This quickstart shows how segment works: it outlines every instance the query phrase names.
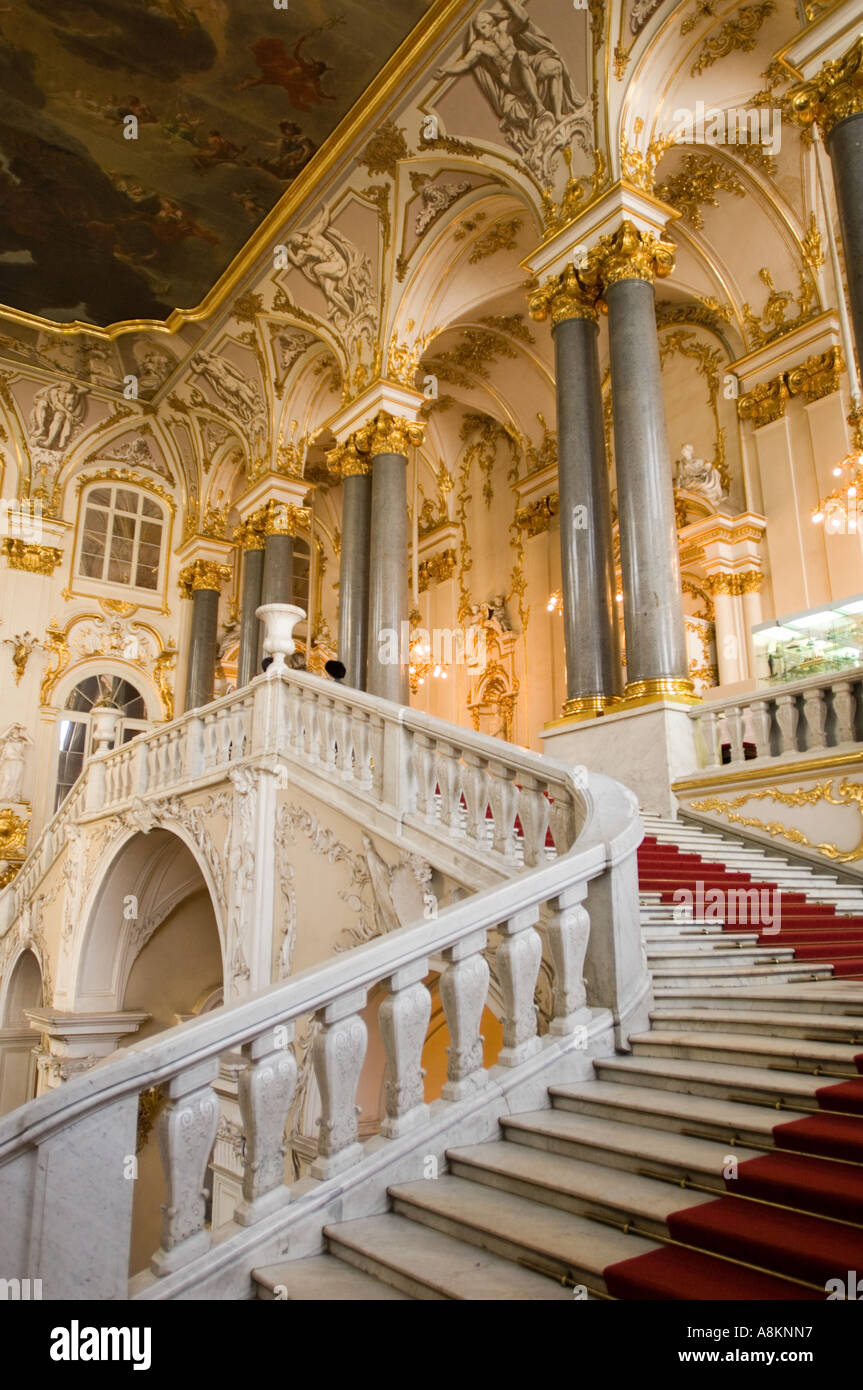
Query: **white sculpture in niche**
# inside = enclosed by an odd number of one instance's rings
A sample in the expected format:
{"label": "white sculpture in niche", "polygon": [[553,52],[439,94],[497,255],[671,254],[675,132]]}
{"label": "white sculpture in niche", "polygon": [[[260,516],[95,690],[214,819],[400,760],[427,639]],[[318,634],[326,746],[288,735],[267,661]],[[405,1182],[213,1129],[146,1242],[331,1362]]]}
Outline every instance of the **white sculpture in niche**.
{"label": "white sculpture in niche", "polygon": [[679,490],[696,494],[703,497],[714,506],[726,496],[725,490],[721,476],[714,464],[701,458],[696,458],[693,444],[684,444],[681,449],[681,454],[675,465],[674,485]]}
{"label": "white sculpture in niche", "polygon": [[551,39],[531,20],[524,6],[513,0],[501,0],[476,15],[469,25],[462,57],[436,70],[433,75],[438,80],[471,72],[495,112],[503,135],[536,174],[547,179],[552,155],[576,138],[588,154],[592,140],[592,120],[581,111],[586,107],[585,98],[576,91],[564,62]]}
{"label": "white sculpture in niche", "polygon": [[332,225],[329,208],[325,205],[306,231],[296,232],[286,243],[287,260],[323,293],[336,330],[344,335],[350,327],[354,339],[366,336],[372,341],[375,325],[375,301],[371,263],[368,256],[361,252],[340,232]]}
{"label": "white sculpture in niche", "polygon": [[0,741],[0,803],[18,804],[23,802],[23,789],[26,753],[27,749],[33,742],[23,725],[16,723],[10,726]]}
{"label": "white sculpture in niche", "polygon": [[83,386],[75,382],[63,382],[44,387],[36,393],[30,417],[30,449],[33,465],[38,475],[40,486],[47,490],[53,487],[64,451],[83,424],[87,408],[87,392]]}

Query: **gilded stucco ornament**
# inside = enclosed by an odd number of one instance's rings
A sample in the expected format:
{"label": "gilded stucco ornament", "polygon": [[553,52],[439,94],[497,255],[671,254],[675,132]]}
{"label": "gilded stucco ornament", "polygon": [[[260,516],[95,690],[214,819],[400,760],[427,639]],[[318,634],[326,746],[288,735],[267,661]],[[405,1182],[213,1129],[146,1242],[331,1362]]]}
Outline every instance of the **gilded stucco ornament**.
{"label": "gilded stucco ornament", "polygon": [[839,122],[863,112],[863,34],[847,52],[841,58],[826,62],[815,77],[791,89],[788,95],[787,106],[789,117],[804,128],[815,122],[826,139]]}
{"label": "gilded stucco ornament", "polygon": [[419,447],[423,441],[425,428],[422,424],[408,421],[402,417],[394,417],[389,412],[382,410],[377,413],[374,420],[356,431],[354,438],[357,451],[373,459],[379,455],[387,453],[406,455],[409,446]]}
{"label": "gilded stucco ornament", "polygon": [[197,559],[180,571],[179,586],[183,597],[191,598],[194,592],[205,590],[220,592],[222,585],[230,579],[232,571],[228,566],[204,559]]}
{"label": "gilded stucco ornament", "polygon": [[362,456],[357,450],[355,435],[351,435],[347,440],[327,452],[326,459],[328,467],[335,477],[343,479],[347,477],[368,474],[371,468],[370,460]]}
{"label": "gilded stucco ornament", "polygon": [[30,573],[50,576],[62,559],[62,551],[55,547],[40,545],[8,537],[3,542],[3,552],[6,556],[10,568]]}
{"label": "gilded stucco ornament", "polygon": [[751,419],[754,426],[757,429],[774,422],[784,415],[789,392],[784,377],[778,376],[767,382],[758,383],[748,392],[738,397],[737,406],[739,419]]}

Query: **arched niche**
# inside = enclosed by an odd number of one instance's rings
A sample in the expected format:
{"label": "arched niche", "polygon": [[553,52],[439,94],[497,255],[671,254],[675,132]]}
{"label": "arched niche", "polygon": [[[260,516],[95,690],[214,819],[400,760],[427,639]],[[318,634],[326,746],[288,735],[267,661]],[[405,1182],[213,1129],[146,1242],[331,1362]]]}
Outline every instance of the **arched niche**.
{"label": "arched niche", "polygon": [[8,974],[0,1011],[0,1114],[4,1114],[32,1099],[36,1092],[36,1062],[34,1049],[38,1040],[28,1021],[26,1010],[38,1008],[43,1004],[43,979],[39,961],[32,950],[24,949]]}

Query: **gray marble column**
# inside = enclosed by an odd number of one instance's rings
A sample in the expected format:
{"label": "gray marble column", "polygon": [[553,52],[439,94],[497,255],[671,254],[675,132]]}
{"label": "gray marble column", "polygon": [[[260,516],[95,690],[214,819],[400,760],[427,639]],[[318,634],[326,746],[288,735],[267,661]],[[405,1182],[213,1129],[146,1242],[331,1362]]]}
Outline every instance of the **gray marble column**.
{"label": "gray marble column", "polygon": [[213,699],[215,667],[218,653],[218,623],[219,591],[214,589],[196,588],[192,595],[192,620],[185,697],[185,711],[193,710],[207,704]]}
{"label": "gray marble column", "polygon": [[[293,600],[293,537],[289,534],[270,532],[266,537],[266,543],[264,552],[260,601],[262,605],[274,603],[291,604]],[[263,626],[259,623],[259,634],[257,658],[257,668],[259,672],[263,653],[263,645],[264,635]]]}
{"label": "gray marble column", "polygon": [[830,156],[845,257],[845,266],[858,359],[863,363],[863,112],[858,112],[837,123],[826,141]]}
{"label": "gray marble column", "polygon": [[671,266],[671,249],[638,232],[628,223],[608,240],[604,264],[603,297],[608,308],[618,513],[622,574],[628,698],[693,696],[688,667],[672,474],[667,441],[652,277],[657,262],[666,274]]}
{"label": "gray marble column", "polygon": [[238,687],[246,685],[259,672],[258,653],[260,642],[259,621],[256,617],[256,610],[261,604],[264,551],[262,547],[243,549],[243,574],[240,619],[240,639],[237,678]]}
{"label": "gray marble column", "polygon": [[367,686],[368,692],[404,704],[409,704],[409,668],[402,638],[409,620],[408,588],[407,501],[407,456],[401,453],[381,452],[372,457]]}
{"label": "gray marble column", "polygon": [[598,347],[598,327],[593,314],[585,308],[585,316],[560,318],[554,328],[557,393],[559,492],[563,616],[566,652],[567,698],[563,714],[599,713],[620,698],[621,669],[615,602],[614,565],[608,475],[605,448]]}
{"label": "gray marble column", "polygon": [[366,690],[369,619],[369,562],[371,543],[372,478],[368,465],[362,465],[362,471],[342,475],[342,525],[339,590],[338,657],[346,667],[345,684],[361,690]]}

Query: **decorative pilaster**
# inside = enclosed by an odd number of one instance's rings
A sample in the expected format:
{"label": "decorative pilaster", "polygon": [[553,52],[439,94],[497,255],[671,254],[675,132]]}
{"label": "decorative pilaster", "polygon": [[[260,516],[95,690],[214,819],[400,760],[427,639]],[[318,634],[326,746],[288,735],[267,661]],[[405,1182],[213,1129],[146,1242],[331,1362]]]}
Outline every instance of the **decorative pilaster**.
{"label": "decorative pilaster", "polygon": [[552,319],[555,353],[557,392],[559,498],[563,612],[568,690],[563,715],[595,715],[616,702],[620,694],[620,654],[614,607],[614,570],[610,503],[604,439],[598,344],[598,319],[595,293],[581,282],[574,265],[570,264],[529,296],[531,316],[537,320]]}
{"label": "decorative pilaster", "polygon": [[668,275],[673,267],[674,247],[625,219],[617,231],[601,238],[590,253],[582,280],[595,286],[608,309],[627,673],[626,697],[635,699],[694,698],[687,662],[676,518],[664,414],[653,283],[655,278]]}
{"label": "decorative pilaster", "polygon": [[344,684],[365,691],[367,682],[372,485],[370,460],[359,455],[352,435],[347,441],[328,453],[327,461],[331,468],[342,480],[342,533],[340,563],[338,633],[338,656],[346,668]]}
{"label": "decorative pilaster", "polygon": [[256,610],[262,603],[262,583],[266,537],[251,519],[239,525],[235,533],[235,540],[243,555],[243,574],[240,613],[240,640],[237,677],[238,686],[246,685],[258,672],[258,651],[260,643],[259,621],[256,617]]}
{"label": "decorative pilaster", "polygon": [[830,157],[845,255],[845,264],[858,357],[863,359],[863,34],[844,55],[823,65],[817,74],[789,91],[789,103],[792,119],[805,128],[815,122],[820,129]]}
{"label": "decorative pilaster", "polygon": [[407,449],[422,444],[423,426],[380,409],[372,422],[357,431],[354,437],[357,453],[370,461],[372,484],[371,493],[368,683],[368,692],[404,704],[409,703],[409,676],[407,660],[403,660],[402,624],[408,621],[407,475]]}
{"label": "decorative pilaster", "polygon": [[185,711],[199,708],[213,700],[215,669],[218,651],[218,609],[221,587],[232,575],[229,567],[212,560],[197,559],[183,569],[179,577],[181,595],[192,600],[193,610],[186,684]]}

